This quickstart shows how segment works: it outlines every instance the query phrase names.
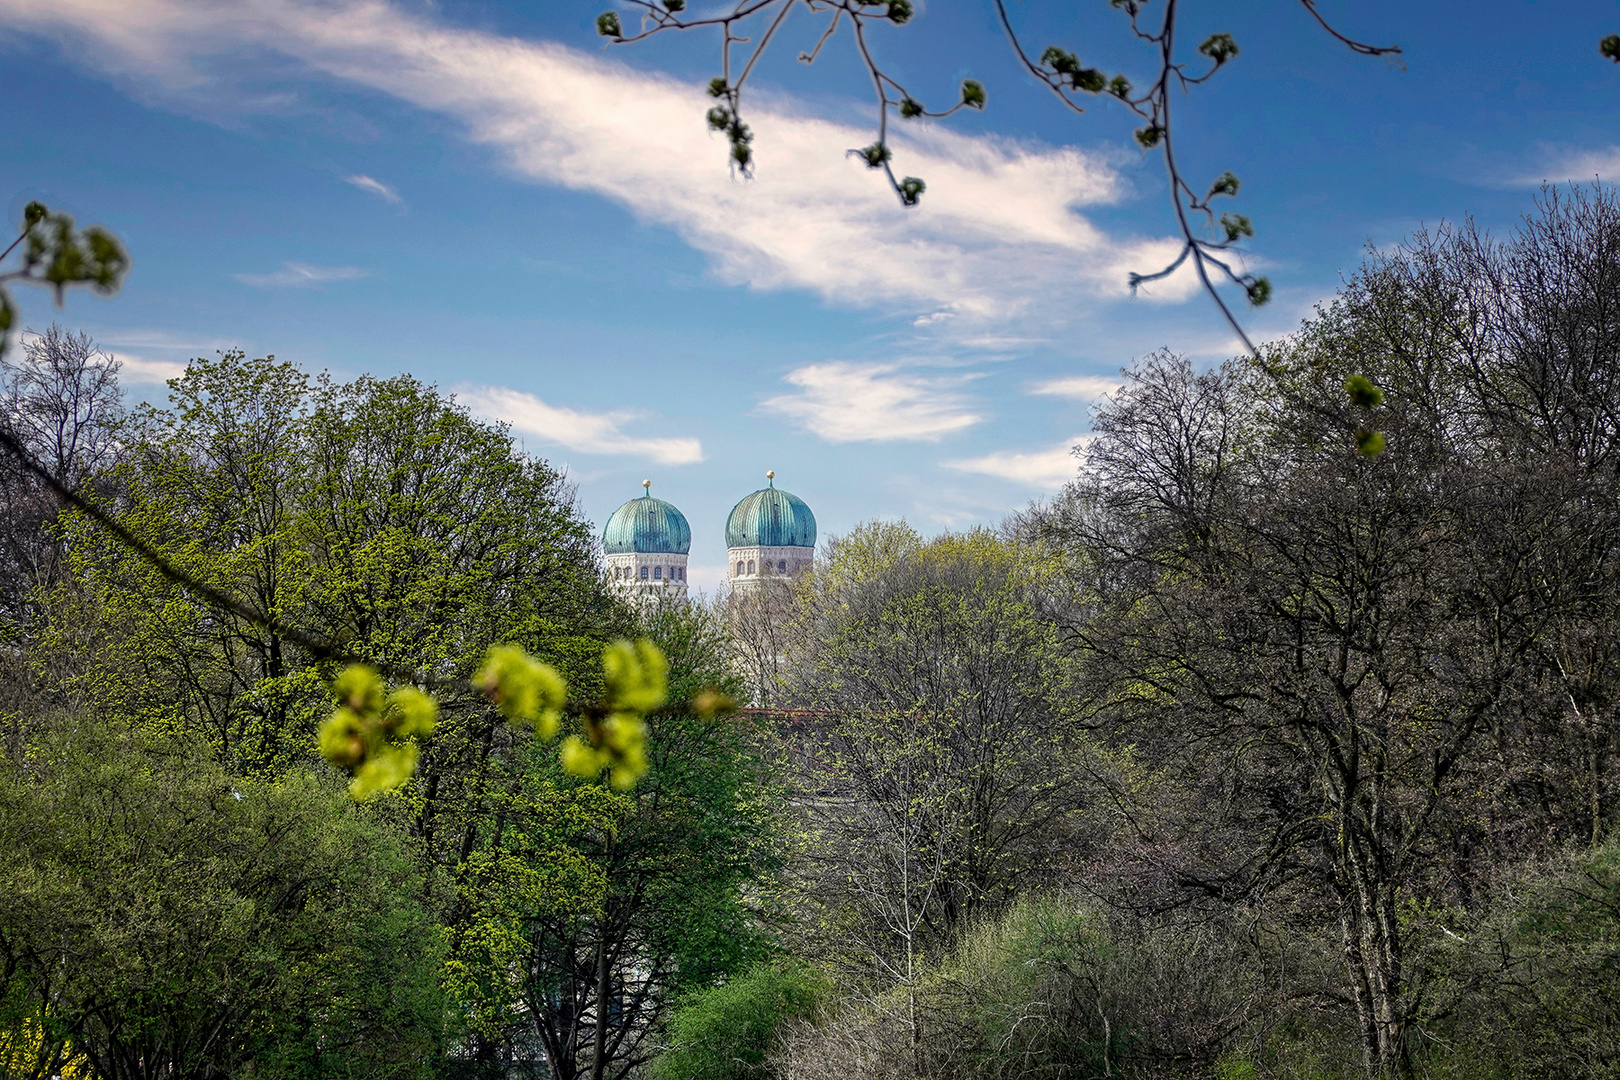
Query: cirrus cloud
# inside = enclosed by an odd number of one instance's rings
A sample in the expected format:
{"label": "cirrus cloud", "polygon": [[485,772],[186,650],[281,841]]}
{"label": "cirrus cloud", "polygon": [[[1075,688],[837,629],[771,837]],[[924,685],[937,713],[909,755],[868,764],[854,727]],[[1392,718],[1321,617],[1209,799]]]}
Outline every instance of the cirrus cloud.
{"label": "cirrus cloud", "polygon": [[462,383],[454,388],[457,399],[474,412],[508,423],[515,430],[545,443],[559,445],[573,451],[594,454],[640,456],[669,466],[703,462],[704,456],[700,439],[680,437],[649,437],[629,434],[624,426],[640,418],[640,413],[625,411],[590,413],[553,405],[530,393],[504,387]]}
{"label": "cirrus cloud", "polygon": [[322,267],[288,261],[279,270],[263,274],[237,273],[232,275],[237,281],[255,288],[312,287],[335,281],[357,280],[369,276],[369,271],[353,267]]}
{"label": "cirrus cloud", "polygon": [[925,376],[897,372],[895,365],[830,362],[803,366],[788,373],[784,379],[799,390],[764,400],[762,409],[785,416],[827,441],[837,443],[873,441],[934,441],[977,424],[983,417],[968,408],[958,388],[973,376]]}
{"label": "cirrus cloud", "polygon": [[1094,436],[1076,435],[1055,446],[1035,451],[1000,451],[979,457],[943,462],[950,469],[996,477],[1040,489],[1055,489],[1075,478],[1078,468],[1075,452]]}
{"label": "cirrus cloud", "polygon": [[[705,131],[702,117],[709,103],[701,89],[561,45],[451,27],[381,0],[147,0],[139,5],[93,0],[0,0],[0,25],[73,42],[69,54],[141,95],[201,113],[285,107],[311,84],[329,80],[386,95],[460,122],[469,140],[490,148],[509,170],[530,180],[595,193],[675,231],[709,256],[719,278],[756,289],[804,289],[837,303],[915,313],[953,312],[943,324],[1068,319],[1089,305],[1127,296],[1127,270],[1166,263],[1181,246],[1168,238],[1110,235],[1083,215],[1084,208],[1118,202],[1127,188],[1110,159],[1072,147],[1037,146],[925,126],[894,137],[897,162],[929,183],[922,206],[903,212],[886,186],[844,151],[869,139],[869,132],[760,97],[751,113],[758,169],[753,181],[734,180],[725,166],[726,143]],[[1197,288],[1190,272],[1155,284],[1154,300],[1182,300]],[[359,176],[349,182],[380,195],[381,183]]]}

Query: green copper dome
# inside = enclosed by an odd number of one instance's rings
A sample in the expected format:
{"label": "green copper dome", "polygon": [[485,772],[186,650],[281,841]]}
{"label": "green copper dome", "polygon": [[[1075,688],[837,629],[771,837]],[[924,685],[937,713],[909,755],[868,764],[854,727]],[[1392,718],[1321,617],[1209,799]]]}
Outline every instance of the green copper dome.
{"label": "green copper dome", "polygon": [[[603,546],[605,554],[688,554],[691,542],[690,526],[684,516],[673,504],[651,497],[650,491],[641,498],[630,500],[618,508],[607,521],[603,535]],[[644,488],[650,488],[650,482],[644,482]]]}
{"label": "green copper dome", "polygon": [[817,534],[815,518],[805,502],[793,494],[774,488],[774,472],[767,474],[771,485],[743,498],[731,511],[726,526],[726,547],[731,548],[757,546],[768,547],[815,547]]}

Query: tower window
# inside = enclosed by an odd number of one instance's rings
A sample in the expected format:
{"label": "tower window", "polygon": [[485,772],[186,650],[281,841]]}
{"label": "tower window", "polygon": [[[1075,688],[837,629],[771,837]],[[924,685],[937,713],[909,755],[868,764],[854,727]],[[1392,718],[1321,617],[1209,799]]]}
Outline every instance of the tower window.
{"label": "tower window", "polygon": [[653,567],[653,578],[656,580],[661,580],[663,575],[663,567]]}
{"label": "tower window", "polygon": [[649,576],[649,568],[643,565],[640,569],[639,576],[641,580],[647,580]]}
{"label": "tower window", "polygon": [[785,573],[787,569],[787,564],[785,560],[778,560],[778,571]]}
{"label": "tower window", "polygon": [[756,564],[754,560],[749,560],[747,566],[747,570],[749,574],[754,574],[756,571]]}
{"label": "tower window", "polygon": [[736,576],[742,576],[744,573],[744,562],[738,561],[736,569]]}

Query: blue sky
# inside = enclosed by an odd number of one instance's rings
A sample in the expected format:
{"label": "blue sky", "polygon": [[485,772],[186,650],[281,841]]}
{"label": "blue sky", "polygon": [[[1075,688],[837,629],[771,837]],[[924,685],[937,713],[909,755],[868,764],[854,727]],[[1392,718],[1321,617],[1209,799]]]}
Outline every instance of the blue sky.
{"label": "blue sky", "polygon": [[[1064,112],[1014,63],[987,0],[921,0],[912,23],[873,34],[880,61],[932,108],[951,102],[964,76],[988,86],[988,109],[900,130],[897,170],[929,182],[921,207],[903,212],[880,179],[843,154],[872,140],[873,108],[846,39],[832,42],[813,68],[794,62],[820,26],[799,10],[756,75],[750,114],[758,162],[752,181],[729,175],[724,140],[705,131],[703,86],[719,69],[715,38],[695,34],[605,50],[592,28],[603,3],[289,0],[0,0],[0,192],[12,223],[32,197],[116,231],[135,258],[125,289],[110,302],[79,294],[58,314],[42,292],[21,291],[25,325],[82,327],[122,360],[131,393],[151,397],[186,358],[234,346],[340,374],[412,372],[512,425],[528,450],[566,467],[596,523],[648,478],[693,524],[692,581],[710,588],[722,577],[724,514],[770,470],[814,508],[825,536],[872,517],[904,517],[927,532],[991,521],[1062,484],[1093,400],[1134,357],[1164,346],[1212,362],[1237,346],[1186,274],[1132,298],[1124,279],[1175,249],[1160,161],[1131,147],[1129,119],[1101,102],[1083,118]],[[1235,208],[1256,221],[1248,265],[1276,283],[1274,302],[1245,320],[1256,339],[1288,334],[1374,246],[1467,214],[1500,233],[1531,207],[1539,182],[1620,174],[1620,69],[1598,57],[1597,39],[1620,28],[1613,3],[1322,1],[1321,11],[1350,35],[1404,48],[1404,66],[1354,56],[1327,38],[1296,2],[1186,4],[1182,34],[1191,43],[1225,29],[1243,51],[1212,83],[1176,105],[1181,162],[1196,183],[1231,168],[1245,183]],[[1011,9],[1033,47],[1059,43],[1113,72],[1149,73],[1109,5],[1026,0]]]}

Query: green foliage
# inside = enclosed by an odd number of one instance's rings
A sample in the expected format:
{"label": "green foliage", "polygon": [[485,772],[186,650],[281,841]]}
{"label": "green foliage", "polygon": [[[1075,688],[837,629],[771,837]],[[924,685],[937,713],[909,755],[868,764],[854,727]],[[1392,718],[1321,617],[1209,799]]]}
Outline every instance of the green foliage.
{"label": "green foliage", "polygon": [[615,38],[622,37],[622,29],[619,17],[616,12],[609,11],[598,16],[596,22],[597,33],[601,36]]}
{"label": "green foliage", "polygon": [[414,687],[402,687],[385,696],[382,680],[374,670],[364,665],[351,665],[334,680],[331,688],[341,705],[320,729],[319,744],[323,757],[354,775],[348,791],[358,800],[401,787],[414,773],[418,755],[416,739],[431,736],[437,715],[437,702]]}
{"label": "green foliage", "polygon": [[965,79],[961,86],[961,103],[967,107],[982,110],[987,102],[987,94],[985,88],[981,82],[971,79]]}
{"label": "green foliage", "polygon": [[[600,980],[605,966],[610,1000],[624,1003],[610,1012],[604,1039],[611,1073],[649,1058],[654,1034],[676,997],[725,979],[762,958],[766,945],[761,926],[780,862],[781,804],[747,737],[746,721],[715,707],[741,690],[730,668],[722,627],[703,609],[670,604],[640,609],[638,629],[666,659],[667,704],[647,715],[646,776],[622,794],[608,785],[582,784],[550,758],[533,758],[535,794],[561,805],[589,791],[591,802],[566,821],[553,812],[546,834],[577,856],[578,903],[559,892],[556,903],[512,907],[510,948],[505,966],[481,960],[476,966],[499,991],[489,998],[506,1002],[501,1039],[548,1045],[556,1075],[575,1075],[593,1062]],[[645,705],[657,688],[659,672],[652,646],[621,649],[603,701]],[[604,704],[598,714],[605,720],[615,714]]]}
{"label": "green foliage", "polygon": [[880,168],[891,160],[892,154],[888,146],[883,143],[878,142],[851,153],[858,157],[870,168]]}
{"label": "green foliage", "polygon": [[1220,223],[1228,243],[1234,242],[1241,237],[1253,237],[1254,231],[1252,224],[1246,215],[1231,213],[1222,213]]}
{"label": "green foliage", "polygon": [[436,978],[440,946],[429,916],[420,905],[421,884],[399,839],[369,820],[330,785],[301,774],[263,781],[229,776],[205,758],[75,720],[58,718],[39,728],[22,755],[0,761],[0,839],[8,855],[0,869],[0,963],[8,978],[0,1018],[9,1030],[29,1015],[49,1017],[50,1033],[84,1054],[100,1077],[242,1075],[268,1077],[424,1077],[441,1049],[445,1018]]}
{"label": "green foliage", "polygon": [[1216,916],[1111,921],[1102,906],[1061,895],[1030,895],[998,915],[975,922],[914,985],[821,1008],[816,1024],[788,1030],[773,1057],[779,1073],[797,1080],[830,1080],[850,1076],[906,1076],[924,1080],[1058,1080],[1071,1077],[1206,1075],[1226,1051],[1245,1014],[1255,1015],[1258,1025],[1274,1019],[1265,997],[1278,991],[1250,980],[1262,969],[1253,940],[1264,935],[1253,925],[1243,932]]}
{"label": "green foliage", "polygon": [[1220,195],[1235,196],[1238,192],[1240,185],[1239,179],[1231,171],[1226,171],[1212,184],[1207,198],[1212,198]]}
{"label": "green foliage", "polygon": [[784,1022],[809,1016],[830,991],[825,975],[797,960],[779,959],[760,963],[718,985],[689,993],[676,1006],[667,1025],[670,1047],[655,1059],[649,1071],[650,1080],[767,1080],[774,1075],[766,1059]]}
{"label": "green foliage", "polygon": [[1620,34],[1610,34],[1601,39],[1599,46],[1600,55],[1610,59],[1616,63],[1620,63]]}
{"label": "green foliage", "polygon": [[1344,388],[1353,404],[1361,408],[1371,408],[1380,404],[1383,398],[1383,391],[1364,375],[1357,374],[1345,379]]}
{"label": "green foliage", "polygon": [[103,296],[116,293],[129,266],[129,257],[116,237],[98,225],[78,231],[70,215],[51,211],[39,201],[30,201],[24,209],[22,228],[17,238],[0,253],[1,259],[18,250],[21,265],[11,271],[0,270],[0,356],[6,352],[17,311],[4,285],[11,280],[44,284],[51,288],[58,307],[62,304],[67,288],[84,284]]}
{"label": "green foliage", "polygon": [[566,684],[555,668],[537,661],[515,645],[491,646],[475,681],[508,720],[530,724],[541,738],[550,739],[556,735],[567,696]]}
{"label": "green foliage", "polygon": [[1199,45],[1198,49],[1199,53],[1211,59],[1219,67],[1238,54],[1239,50],[1234,40],[1230,34],[1222,32],[1212,35]]}
{"label": "green foliage", "polygon": [[1604,844],[1505,872],[1487,898],[1472,926],[1463,925],[1464,934],[1443,937],[1443,957],[1430,1004],[1431,1026],[1439,1038],[1428,1056],[1439,1075],[1506,1077],[1517,1076],[1603,1080],[1620,1077],[1620,1001],[1613,992],[1620,983],[1620,838],[1610,837]]}

